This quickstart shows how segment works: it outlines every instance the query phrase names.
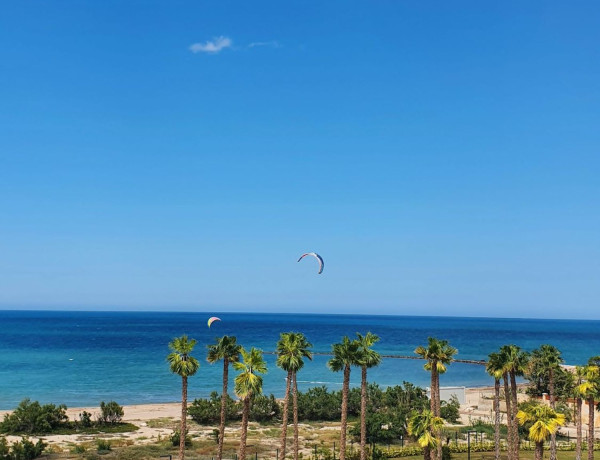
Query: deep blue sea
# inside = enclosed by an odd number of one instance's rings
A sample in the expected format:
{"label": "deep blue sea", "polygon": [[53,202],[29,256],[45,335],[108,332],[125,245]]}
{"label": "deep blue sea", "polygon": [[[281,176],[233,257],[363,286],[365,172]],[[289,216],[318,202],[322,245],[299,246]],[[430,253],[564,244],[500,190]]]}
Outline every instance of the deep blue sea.
{"label": "deep blue sea", "polygon": [[[314,351],[328,352],[342,336],[371,331],[382,337],[376,348],[383,354],[411,355],[418,345],[425,344],[428,336],[446,339],[459,350],[458,359],[482,359],[503,344],[514,343],[528,350],[549,342],[559,348],[568,364],[582,364],[589,356],[600,354],[600,321],[461,318],[443,317],[287,314],[214,313],[222,319],[209,329],[205,321],[213,314],[200,313],[10,311],[0,311],[0,409],[12,409],[25,397],[43,402],[63,403],[70,407],[96,405],[101,401],[115,400],[122,404],[178,401],[180,394],[180,378],[170,373],[165,360],[170,339],[185,333],[199,341],[195,355],[202,361],[198,374],[190,379],[189,399],[207,396],[212,390],[220,391],[222,365],[209,365],[206,361],[206,345],[222,334],[235,335],[243,346],[273,351],[281,331],[302,331],[314,345]],[[370,371],[370,379],[385,387],[407,381],[424,386],[428,384],[428,373],[422,369],[423,361],[385,359],[381,366]],[[330,372],[326,366],[327,356],[316,356],[299,375],[299,386],[303,389],[321,384],[336,389],[340,389],[342,375]],[[491,385],[483,366],[453,363],[441,378],[441,385]],[[264,386],[265,392],[281,396],[285,385],[284,372],[275,367],[275,356],[267,355],[269,370]],[[360,372],[354,372],[353,383],[357,383]]]}

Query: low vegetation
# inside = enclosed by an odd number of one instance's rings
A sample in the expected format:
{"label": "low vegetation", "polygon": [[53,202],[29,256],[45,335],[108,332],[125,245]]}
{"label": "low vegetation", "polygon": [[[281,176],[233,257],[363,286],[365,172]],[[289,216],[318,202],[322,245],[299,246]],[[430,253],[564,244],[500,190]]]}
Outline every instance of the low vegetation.
{"label": "low vegetation", "polygon": [[40,456],[47,446],[41,439],[34,443],[25,437],[9,446],[5,438],[0,436],[0,460],[32,460]]}
{"label": "low vegetation", "polygon": [[0,433],[16,435],[39,435],[83,433],[92,434],[101,432],[110,433],[130,432],[139,429],[135,425],[128,423],[122,423],[122,418],[124,414],[122,407],[113,401],[100,403],[100,413],[96,420],[92,420],[92,415],[85,411],[79,414],[79,419],[71,422],[66,414],[67,407],[63,405],[47,404],[43,405],[36,401],[24,399],[12,413],[5,415],[4,419],[0,424]]}

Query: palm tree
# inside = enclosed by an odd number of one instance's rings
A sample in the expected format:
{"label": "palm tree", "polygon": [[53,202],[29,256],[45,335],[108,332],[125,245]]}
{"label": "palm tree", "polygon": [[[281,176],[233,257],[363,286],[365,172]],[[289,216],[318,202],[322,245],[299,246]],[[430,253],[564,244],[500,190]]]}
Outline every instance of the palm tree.
{"label": "palm tree", "polygon": [[169,344],[171,352],[167,357],[170,367],[170,371],[182,377],[182,403],[179,452],[179,459],[183,460],[185,453],[185,444],[187,428],[186,426],[187,418],[187,389],[188,377],[192,376],[196,373],[200,366],[198,360],[190,355],[198,341],[188,338],[186,334],[178,338],[174,338]]}
{"label": "palm tree", "polygon": [[346,335],[340,343],[332,345],[333,357],[328,362],[328,367],[334,372],[343,371],[342,403],[341,412],[340,456],[338,460],[345,460],[347,425],[347,412],[350,374],[352,365],[357,365],[359,353],[359,343],[355,340],[351,341]]}
{"label": "palm tree", "polygon": [[238,361],[232,363],[235,370],[240,372],[235,378],[235,393],[243,401],[242,422],[242,430],[240,439],[239,460],[245,460],[248,421],[249,415],[251,398],[262,393],[263,379],[261,375],[267,373],[267,366],[262,351],[253,347],[248,352],[242,347],[240,351],[242,360]]}
{"label": "palm tree", "polygon": [[293,384],[293,409],[294,431],[294,459],[298,458],[299,445],[298,438],[298,426],[297,381],[296,374],[304,365],[304,357],[312,361],[312,353],[308,350],[313,346],[302,333],[290,332],[280,334],[280,339],[277,345],[277,366],[287,371],[286,389],[283,408],[280,456],[281,460],[285,459],[288,417],[289,397],[291,387]]}
{"label": "palm tree", "polygon": [[[415,353],[427,361],[423,368],[431,373],[431,393],[430,404],[432,413],[436,418],[441,416],[440,388],[439,383],[439,375],[445,373],[449,364],[453,361],[453,357],[459,350],[449,345],[447,341],[429,337],[427,347],[420,346],[415,349]],[[436,460],[441,460],[442,454],[442,445],[438,442],[437,449]],[[440,433],[436,433],[436,437],[440,438]]]}
{"label": "palm tree", "polygon": [[494,378],[495,386],[494,401],[495,423],[494,442],[495,440],[495,460],[500,460],[500,416],[501,418],[500,409],[500,379],[504,376],[503,368],[503,364],[501,356],[499,353],[490,353],[486,367],[486,371]]}
{"label": "palm tree", "polygon": [[508,460],[513,460],[514,452],[513,446],[515,442],[514,436],[512,410],[513,412],[513,407],[511,403],[511,394],[509,384],[509,376],[506,367],[507,356],[503,349],[501,348],[498,354],[499,363],[502,367],[502,375],[504,391],[504,395],[507,417],[507,456]]}
{"label": "palm tree", "polygon": [[226,410],[228,394],[228,379],[229,363],[238,361],[240,353],[241,347],[237,342],[236,337],[224,336],[217,339],[215,344],[208,345],[207,361],[212,364],[223,359],[223,371],[220,421],[218,439],[218,444],[217,459],[222,460],[226,417]]}
{"label": "palm tree", "polygon": [[359,343],[358,356],[358,361],[361,368],[361,416],[360,455],[360,460],[366,460],[366,431],[367,377],[367,369],[377,366],[381,363],[381,355],[370,347],[380,340],[377,335],[368,332],[365,336],[357,333],[357,342]]}
{"label": "palm tree", "polygon": [[[555,380],[556,372],[560,370],[560,365],[564,361],[561,356],[561,352],[555,347],[551,345],[545,344],[533,351],[531,357],[532,361],[538,364],[544,373],[546,373],[548,377],[548,386],[549,390],[550,406],[552,409],[556,409],[555,398]],[[550,460],[556,460],[556,432],[551,433],[550,454]]]}
{"label": "palm tree", "polygon": [[408,433],[412,436],[416,438],[417,442],[424,450],[424,460],[431,460],[431,451],[441,444],[439,439],[433,434],[440,431],[444,423],[442,417],[436,417],[431,410],[426,410],[411,413],[408,425]]}
{"label": "palm tree", "polygon": [[560,426],[564,425],[565,421],[565,415],[557,412],[553,408],[543,405],[535,405],[527,407],[525,410],[519,410],[517,414],[517,419],[520,424],[533,423],[529,430],[529,439],[535,442],[535,460],[543,460],[543,452],[544,442],[551,434],[556,432]]}
{"label": "palm tree", "polygon": [[598,395],[600,388],[600,367],[594,364],[596,362],[594,358],[590,358],[587,366],[585,366],[585,387],[585,391],[581,393],[585,396],[588,407],[588,431],[587,442],[588,460],[593,460],[594,456],[593,448],[594,444],[594,436],[595,400]]}
{"label": "palm tree", "polygon": [[575,408],[576,436],[576,460],[581,460],[582,442],[582,401],[586,396],[587,393],[590,389],[590,383],[585,380],[587,369],[583,366],[576,366],[574,375],[573,388],[573,395],[576,401]]}
{"label": "palm tree", "polygon": [[528,366],[529,354],[524,351],[519,347],[515,345],[505,345],[501,349],[502,360],[504,364],[504,370],[508,373],[510,380],[510,389],[511,409],[510,414],[511,422],[509,426],[512,432],[511,441],[512,453],[511,460],[519,460],[519,440],[517,414],[518,407],[517,388],[516,377],[523,376]]}

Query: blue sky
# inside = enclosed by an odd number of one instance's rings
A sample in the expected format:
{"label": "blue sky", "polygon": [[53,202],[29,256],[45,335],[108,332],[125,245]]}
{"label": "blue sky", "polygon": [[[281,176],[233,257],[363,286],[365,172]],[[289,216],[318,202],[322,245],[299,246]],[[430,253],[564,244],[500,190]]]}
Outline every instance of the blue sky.
{"label": "blue sky", "polygon": [[[3,3],[0,24],[0,308],[32,308],[213,310],[600,318],[600,3],[593,1],[418,2],[402,1],[358,2],[201,2],[111,1],[15,2]],[[295,261],[305,251],[318,251],[327,263],[320,277],[312,260]]]}

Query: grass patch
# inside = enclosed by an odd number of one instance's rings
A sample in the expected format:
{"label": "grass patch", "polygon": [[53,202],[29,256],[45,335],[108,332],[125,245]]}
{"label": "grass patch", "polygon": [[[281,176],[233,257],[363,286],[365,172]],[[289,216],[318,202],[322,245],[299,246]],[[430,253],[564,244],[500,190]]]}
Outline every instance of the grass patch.
{"label": "grass patch", "polygon": [[160,418],[154,419],[146,421],[146,425],[150,428],[167,428],[172,429],[178,425],[178,422],[169,417],[164,417]]}
{"label": "grass patch", "polygon": [[100,434],[127,433],[137,431],[139,427],[130,423],[119,423],[111,425],[104,425],[89,427],[78,427],[72,426],[59,428],[49,433],[43,433],[46,435],[61,435],[84,434]]}

